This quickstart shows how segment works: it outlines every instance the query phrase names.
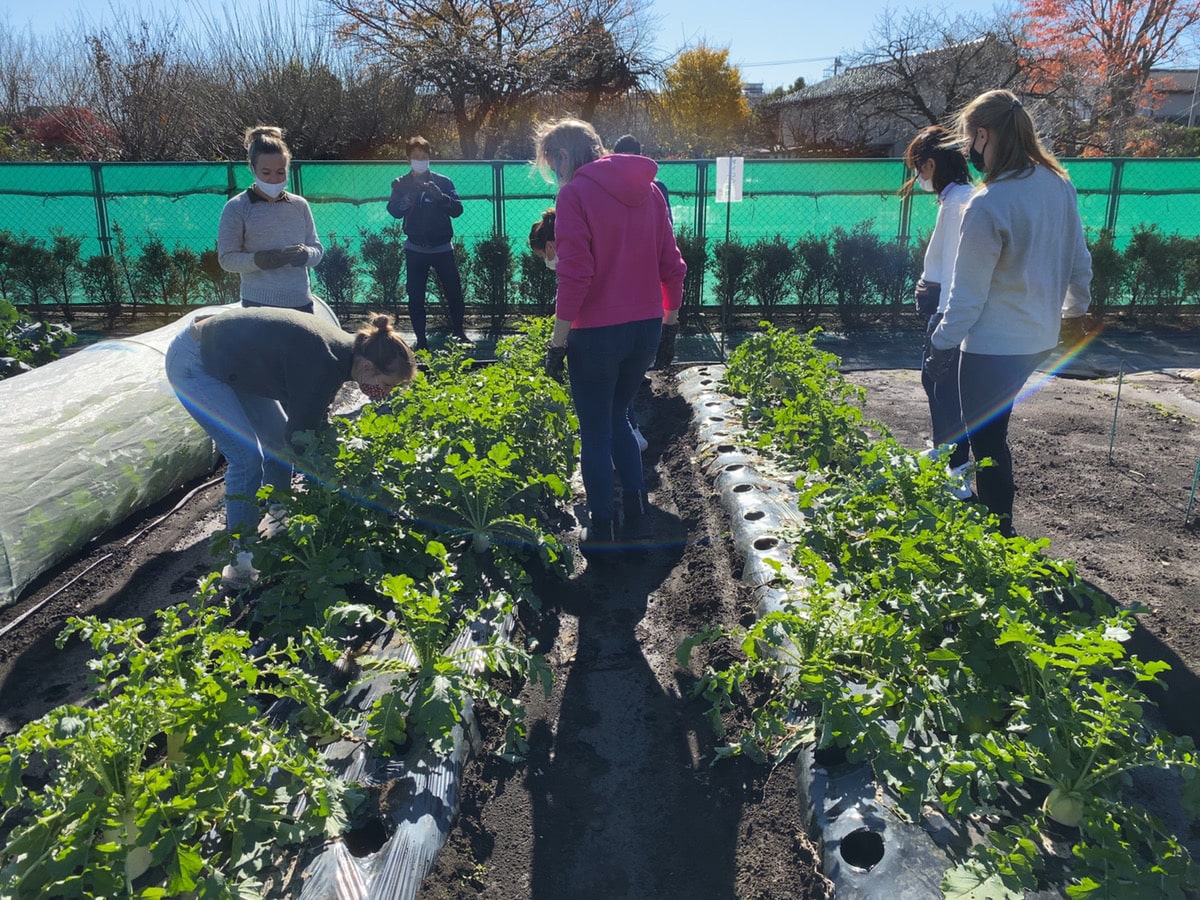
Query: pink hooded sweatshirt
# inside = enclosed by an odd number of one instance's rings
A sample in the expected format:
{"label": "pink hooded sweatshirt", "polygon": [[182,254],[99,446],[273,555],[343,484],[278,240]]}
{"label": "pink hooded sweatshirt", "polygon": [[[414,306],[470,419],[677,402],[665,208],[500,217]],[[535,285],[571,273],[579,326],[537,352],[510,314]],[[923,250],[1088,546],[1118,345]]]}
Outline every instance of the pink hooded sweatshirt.
{"label": "pink hooded sweatshirt", "polygon": [[686,266],[678,248],[662,194],[652,184],[658,164],[643,156],[613,154],[581,166],[559,191],[556,202],[555,245],[557,264],[556,317],[573,322],[573,328],[599,327],[662,317],[664,311],[680,308]]}

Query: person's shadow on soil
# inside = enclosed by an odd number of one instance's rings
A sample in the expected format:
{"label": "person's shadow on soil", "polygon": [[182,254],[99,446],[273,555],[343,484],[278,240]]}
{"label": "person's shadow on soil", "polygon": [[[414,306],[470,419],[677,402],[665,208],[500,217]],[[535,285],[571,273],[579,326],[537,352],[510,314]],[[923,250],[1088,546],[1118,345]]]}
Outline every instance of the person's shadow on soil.
{"label": "person's shadow on soil", "polygon": [[697,771],[696,738],[687,734],[690,723],[686,700],[666,690],[650,665],[668,671],[664,682],[673,685],[675,634],[654,635],[654,615],[646,617],[651,594],[668,577],[683,555],[686,526],[674,516],[669,524],[660,520],[657,532],[668,537],[642,562],[591,568],[569,585],[571,612],[579,616],[576,659],[566,681],[557,726],[543,721],[531,728],[529,765],[534,821],[532,897],[547,900],[618,900],[622,898],[733,897],[737,816],[714,816],[711,788]]}

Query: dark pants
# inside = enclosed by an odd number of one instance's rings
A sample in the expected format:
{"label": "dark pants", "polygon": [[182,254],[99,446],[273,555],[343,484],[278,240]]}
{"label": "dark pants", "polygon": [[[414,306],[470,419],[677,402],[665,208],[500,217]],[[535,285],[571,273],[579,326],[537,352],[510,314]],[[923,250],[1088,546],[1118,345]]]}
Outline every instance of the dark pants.
{"label": "dark pants", "polygon": [[[955,449],[947,461],[951,468],[966,464],[969,460],[969,447],[961,411],[958,380],[950,377],[939,383],[929,379],[922,368],[921,381],[927,396],[931,415],[932,437],[935,448],[948,444],[956,444]],[[942,313],[937,313],[929,318],[922,351],[923,357],[928,356],[931,348],[930,336],[942,319]],[[953,368],[958,368],[958,354],[956,350]]]}
{"label": "dark pants", "polygon": [[[294,307],[285,307],[300,312],[312,314],[314,311],[314,303],[311,301],[303,305]],[[241,303],[244,308],[281,308],[279,307],[270,307],[264,304],[253,301],[242,299]]]}
{"label": "dark pants", "polygon": [[572,396],[579,423],[581,446],[581,470],[589,511],[593,519],[614,520],[613,472],[614,466],[624,491],[631,494],[645,491],[641,454],[627,412],[647,370],[653,361],[661,332],[661,318],[601,327],[573,329],[568,338],[568,370]]}
{"label": "dark pants", "polygon": [[976,492],[979,498],[1000,520],[1002,534],[1011,535],[1013,502],[1015,492],[1012,457],[1008,443],[1008,429],[1014,403],[1029,377],[1048,356],[1050,351],[1035,354],[1006,356],[973,354],[968,352],[961,353],[958,376],[962,416],[968,434],[971,452],[977,462],[989,457],[995,464],[978,470],[976,477]]}
{"label": "dark pants", "polygon": [[428,277],[431,268],[435,271],[442,287],[447,304],[452,329],[455,334],[463,335],[465,310],[463,289],[453,250],[436,253],[427,253],[406,249],[406,264],[407,276],[406,283],[408,311],[418,345],[424,345],[426,341],[426,297]]}

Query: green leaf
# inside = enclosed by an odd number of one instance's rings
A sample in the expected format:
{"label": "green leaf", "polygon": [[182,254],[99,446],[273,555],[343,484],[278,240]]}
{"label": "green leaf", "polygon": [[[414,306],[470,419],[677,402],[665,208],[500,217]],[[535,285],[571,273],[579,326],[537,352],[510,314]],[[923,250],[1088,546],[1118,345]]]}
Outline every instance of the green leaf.
{"label": "green leaf", "polygon": [[1024,893],[1009,890],[997,874],[989,874],[981,870],[976,862],[968,862],[948,870],[942,882],[943,893],[945,900],[1022,900]]}

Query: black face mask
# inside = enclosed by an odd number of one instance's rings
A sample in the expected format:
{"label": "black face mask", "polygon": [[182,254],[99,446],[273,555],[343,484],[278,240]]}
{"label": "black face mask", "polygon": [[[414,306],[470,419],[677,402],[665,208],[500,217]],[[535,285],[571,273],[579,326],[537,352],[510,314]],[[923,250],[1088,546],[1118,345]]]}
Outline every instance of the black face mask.
{"label": "black face mask", "polygon": [[[973,143],[969,150],[969,161],[978,173],[986,173],[986,166],[983,153],[975,148]],[[986,147],[986,140],[984,146]]]}

